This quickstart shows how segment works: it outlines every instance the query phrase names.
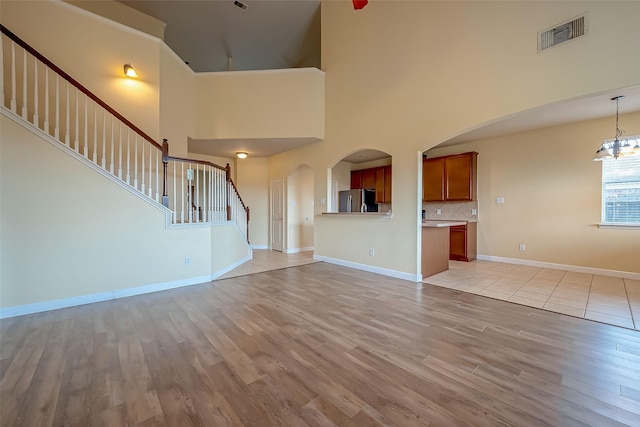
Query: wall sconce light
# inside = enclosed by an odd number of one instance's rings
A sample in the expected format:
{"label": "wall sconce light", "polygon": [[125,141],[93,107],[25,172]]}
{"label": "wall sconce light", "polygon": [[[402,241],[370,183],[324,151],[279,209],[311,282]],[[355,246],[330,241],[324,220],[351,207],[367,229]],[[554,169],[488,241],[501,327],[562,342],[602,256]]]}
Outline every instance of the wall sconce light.
{"label": "wall sconce light", "polygon": [[131,64],[129,63],[124,65],[124,74],[128,77],[133,78],[137,78],[138,76],[135,70]]}
{"label": "wall sconce light", "polygon": [[236,152],[236,154],[237,158],[242,159],[243,159],[247,158],[248,154],[249,153],[243,152]]}

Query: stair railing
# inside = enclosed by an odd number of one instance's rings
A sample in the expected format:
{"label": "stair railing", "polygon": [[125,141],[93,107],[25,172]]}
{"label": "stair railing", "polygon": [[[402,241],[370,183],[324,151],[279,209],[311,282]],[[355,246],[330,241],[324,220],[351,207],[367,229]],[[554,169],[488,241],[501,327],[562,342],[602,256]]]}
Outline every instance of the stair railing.
{"label": "stair railing", "polygon": [[233,221],[248,240],[249,209],[242,200],[231,178],[228,165],[224,168],[208,162],[168,156],[168,142],[160,144],[0,23],[2,38],[0,45],[0,105],[47,134],[81,157],[127,184],[146,197],[171,209],[173,224],[191,224]]}

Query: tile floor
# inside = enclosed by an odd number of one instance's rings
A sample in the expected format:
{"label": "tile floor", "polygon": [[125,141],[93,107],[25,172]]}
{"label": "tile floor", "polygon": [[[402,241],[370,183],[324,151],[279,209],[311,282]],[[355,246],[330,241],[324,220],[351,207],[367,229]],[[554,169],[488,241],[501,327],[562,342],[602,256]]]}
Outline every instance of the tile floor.
{"label": "tile floor", "polygon": [[[464,262],[451,261],[449,270],[424,279],[424,283],[445,287],[573,316],[632,329],[640,330],[640,280],[634,280],[519,265],[476,260],[468,263]],[[312,251],[293,254],[287,254],[270,250],[253,250],[253,259],[220,277],[218,280],[282,268],[297,266],[315,262]]]}
{"label": "tile floor", "polygon": [[254,249],[252,259],[233,270],[216,279],[218,280],[250,274],[307,264],[317,262],[313,257],[313,251],[301,252],[300,253],[288,254],[272,250],[262,250]]}
{"label": "tile floor", "polygon": [[464,262],[451,261],[449,270],[424,279],[422,282],[542,309],[632,329],[640,330],[640,280],[635,280],[519,265],[476,260],[468,263]]}

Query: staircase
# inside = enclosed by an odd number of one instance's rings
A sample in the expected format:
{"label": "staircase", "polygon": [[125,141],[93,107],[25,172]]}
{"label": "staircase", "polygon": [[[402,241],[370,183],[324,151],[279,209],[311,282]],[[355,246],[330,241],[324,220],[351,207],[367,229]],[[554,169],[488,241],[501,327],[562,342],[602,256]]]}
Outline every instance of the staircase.
{"label": "staircase", "polygon": [[63,146],[94,166],[116,178],[122,184],[128,186],[153,203],[161,204],[170,210],[169,226],[184,226],[223,223],[231,220],[249,242],[249,211],[231,178],[229,164],[224,167],[205,161],[170,156],[168,140],[158,143],[94,94],[1,24],[2,40],[0,44],[0,79],[3,83],[0,87],[0,97],[3,107],[53,138]]}
{"label": "staircase", "polygon": [[252,258],[249,240],[249,211],[231,178],[229,165],[222,167],[209,162],[170,156],[168,141],[157,142],[1,24],[2,37],[0,48],[0,93],[1,147],[2,231],[0,239],[0,319],[210,282]]}

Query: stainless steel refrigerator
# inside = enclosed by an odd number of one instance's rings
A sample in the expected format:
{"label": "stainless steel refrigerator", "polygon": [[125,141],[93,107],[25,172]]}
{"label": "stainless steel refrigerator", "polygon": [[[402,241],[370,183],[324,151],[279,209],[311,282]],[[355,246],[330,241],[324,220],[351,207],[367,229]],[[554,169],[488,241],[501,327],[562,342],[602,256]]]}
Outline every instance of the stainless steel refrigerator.
{"label": "stainless steel refrigerator", "polygon": [[339,191],[339,212],[378,212],[378,206],[375,202],[375,190],[357,189],[350,190]]}

